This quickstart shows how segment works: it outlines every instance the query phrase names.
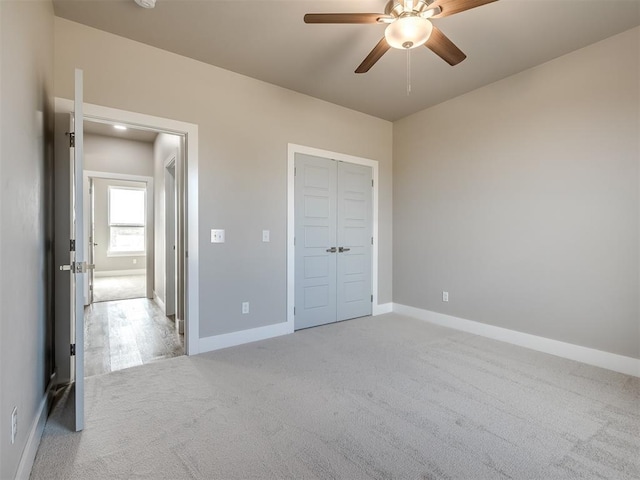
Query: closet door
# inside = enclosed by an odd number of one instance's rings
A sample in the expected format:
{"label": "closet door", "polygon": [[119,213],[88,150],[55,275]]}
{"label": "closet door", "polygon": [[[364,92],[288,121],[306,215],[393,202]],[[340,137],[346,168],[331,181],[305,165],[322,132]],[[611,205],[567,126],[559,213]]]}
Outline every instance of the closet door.
{"label": "closet door", "polygon": [[295,163],[295,328],[299,329],[336,322],[336,213],[337,162],[329,159],[300,154],[296,154]]}
{"label": "closet door", "polygon": [[372,311],[372,266],[372,171],[369,167],[339,161],[337,181],[337,291],[337,321],[370,315]]}

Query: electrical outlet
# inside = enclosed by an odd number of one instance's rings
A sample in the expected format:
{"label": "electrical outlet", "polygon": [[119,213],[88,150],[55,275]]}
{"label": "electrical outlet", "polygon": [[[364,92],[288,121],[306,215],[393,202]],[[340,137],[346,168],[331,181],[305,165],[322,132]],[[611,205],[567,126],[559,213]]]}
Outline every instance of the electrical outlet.
{"label": "electrical outlet", "polygon": [[225,230],[223,229],[212,229],[211,232],[211,243],[225,243]]}
{"label": "electrical outlet", "polygon": [[242,305],[242,314],[248,314],[249,312],[249,302],[243,302]]}
{"label": "electrical outlet", "polygon": [[262,233],[262,242],[270,242],[270,231],[268,230],[263,230]]}
{"label": "electrical outlet", "polygon": [[134,258],[133,260],[133,264],[137,264],[137,259]]}
{"label": "electrical outlet", "polygon": [[14,407],[11,416],[11,444],[14,444],[17,436],[17,407]]}
{"label": "electrical outlet", "polygon": [[442,301],[445,302],[449,302],[449,293],[445,291],[443,291],[442,294]]}

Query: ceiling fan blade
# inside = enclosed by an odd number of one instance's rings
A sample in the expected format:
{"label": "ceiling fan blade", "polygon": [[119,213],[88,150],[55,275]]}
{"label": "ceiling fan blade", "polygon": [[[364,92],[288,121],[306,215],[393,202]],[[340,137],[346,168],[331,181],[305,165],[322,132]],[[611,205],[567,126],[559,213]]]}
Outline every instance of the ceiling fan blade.
{"label": "ceiling fan blade", "polygon": [[311,13],[304,16],[304,22],[308,24],[360,24],[377,23],[378,18],[386,16],[381,13]]}
{"label": "ceiling fan blade", "polygon": [[456,65],[464,60],[466,56],[454,43],[435,26],[433,26],[432,34],[424,45],[452,66]]}
{"label": "ceiling fan blade", "polygon": [[383,37],[364,60],[358,67],[355,71],[355,73],[364,73],[368,72],[371,68],[391,47],[387,42],[385,37]]}
{"label": "ceiling fan blade", "polygon": [[452,15],[490,3],[497,1],[498,0],[436,0],[427,7],[429,8],[441,7],[441,13],[435,15],[431,18],[440,18]]}

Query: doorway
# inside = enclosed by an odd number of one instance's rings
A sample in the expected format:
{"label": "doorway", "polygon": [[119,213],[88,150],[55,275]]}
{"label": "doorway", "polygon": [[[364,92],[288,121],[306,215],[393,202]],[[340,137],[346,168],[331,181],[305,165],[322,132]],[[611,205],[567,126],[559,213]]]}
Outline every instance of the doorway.
{"label": "doorway", "polygon": [[[89,256],[89,263],[95,267],[87,274],[88,291],[85,296],[85,305],[101,302],[122,300],[147,297],[147,282],[153,283],[147,271],[147,255],[152,256],[152,251],[147,244],[152,218],[147,212],[148,198],[153,198],[152,177],[145,181],[138,181],[107,177],[108,174],[100,174],[84,171],[88,181],[89,209],[84,209],[89,218],[85,223],[88,229],[87,251]],[[87,141],[92,137],[87,134]]]}
{"label": "doorway", "polygon": [[[184,327],[178,324],[174,305],[185,292],[176,288],[178,275],[175,259],[176,238],[184,233],[176,224],[178,214],[175,199],[180,189],[175,182],[177,171],[183,163],[181,156],[182,137],[148,129],[85,119],[84,147],[85,181],[85,242],[90,263],[93,267],[86,276],[85,301],[85,376],[97,375],[185,354]],[[173,182],[168,193],[160,159],[168,149],[172,151]],[[174,262],[158,262],[156,256],[163,258],[166,251],[171,251]],[[174,285],[169,296],[165,295],[167,285]],[[167,249],[162,239],[173,238]]]}

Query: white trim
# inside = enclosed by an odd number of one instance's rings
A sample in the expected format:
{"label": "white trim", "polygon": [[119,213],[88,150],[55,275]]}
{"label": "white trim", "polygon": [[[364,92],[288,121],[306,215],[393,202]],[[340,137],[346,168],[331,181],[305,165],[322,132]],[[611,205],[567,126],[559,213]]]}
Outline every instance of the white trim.
{"label": "white trim", "polygon": [[373,296],[372,309],[372,315],[377,315],[383,312],[378,304],[378,273],[379,251],[378,247],[379,241],[378,237],[379,195],[379,165],[378,161],[350,155],[289,143],[288,148],[287,193],[287,322],[294,331],[295,281],[295,249],[294,245],[295,227],[295,174],[294,170],[296,153],[316,156],[366,166],[372,168],[373,183],[372,202],[373,207],[372,228],[373,241],[372,254],[372,292]]}
{"label": "white trim", "polygon": [[373,310],[373,315],[379,315],[383,314],[390,313],[393,311],[393,303],[389,302],[384,304],[374,305]]}
{"label": "white trim", "polygon": [[640,377],[640,359],[633,358],[551,339],[486,324],[431,311],[394,303],[393,311],[399,314],[413,317],[430,323],[471,333],[568,359],[630,375]]}
{"label": "white trim", "polygon": [[98,271],[94,271],[94,276],[97,277],[125,276],[142,275],[146,273],[146,269],[129,269],[125,270],[112,270],[108,271],[106,270]]}
{"label": "white trim", "polygon": [[282,323],[219,335],[209,337],[201,338],[199,344],[199,348],[201,353],[239,345],[262,340],[275,337],[293,333],[293,329],[289,322]]}
{"label": "white trim", "polygon": [[[115,252],[107,251],[107,256],[108,258],[129,257],[144,257],[148,256],[146,251],[134,252],[131,251],[127,252]],[[147,228],[146,225],[145,228]]]}
{"label": "white trim", "polygon": [[37,412],[30,429],[27,441],[20,460],[15,478],[17,480],[28,480],[30,476],[33,465],[45,426],[48,415],[50,403],[52,400],[52,388],[54,384],[55,376],[53,374],[44,396],[40,403]]}
{"label": "white trim", "polygon": [[153,299],[156,303],[161,309],[163,313],[166,313],[166,309],[164,301],[160,298],[154,290],[153,295]]}
{"label": "white trim", "polygon": [[[185,139],[185,155],[187,166],[186,178],[187,212],[186,218],[187,228],[186,251],[188,255],[186,262],[186,279],[187,293],[185,301],[185,354],[192,355],[199,353],[199,253],[198,242],[199,238],[198,199],[198,125],[180,121],[128,111],[93,104],[83,103],[85,118],[95,121],[106,123],[111,123],[115,122],[142,129],[160,131],[173,134],[184,135]],[[73,111],[73,101],[55,97],[55,112]]]}

